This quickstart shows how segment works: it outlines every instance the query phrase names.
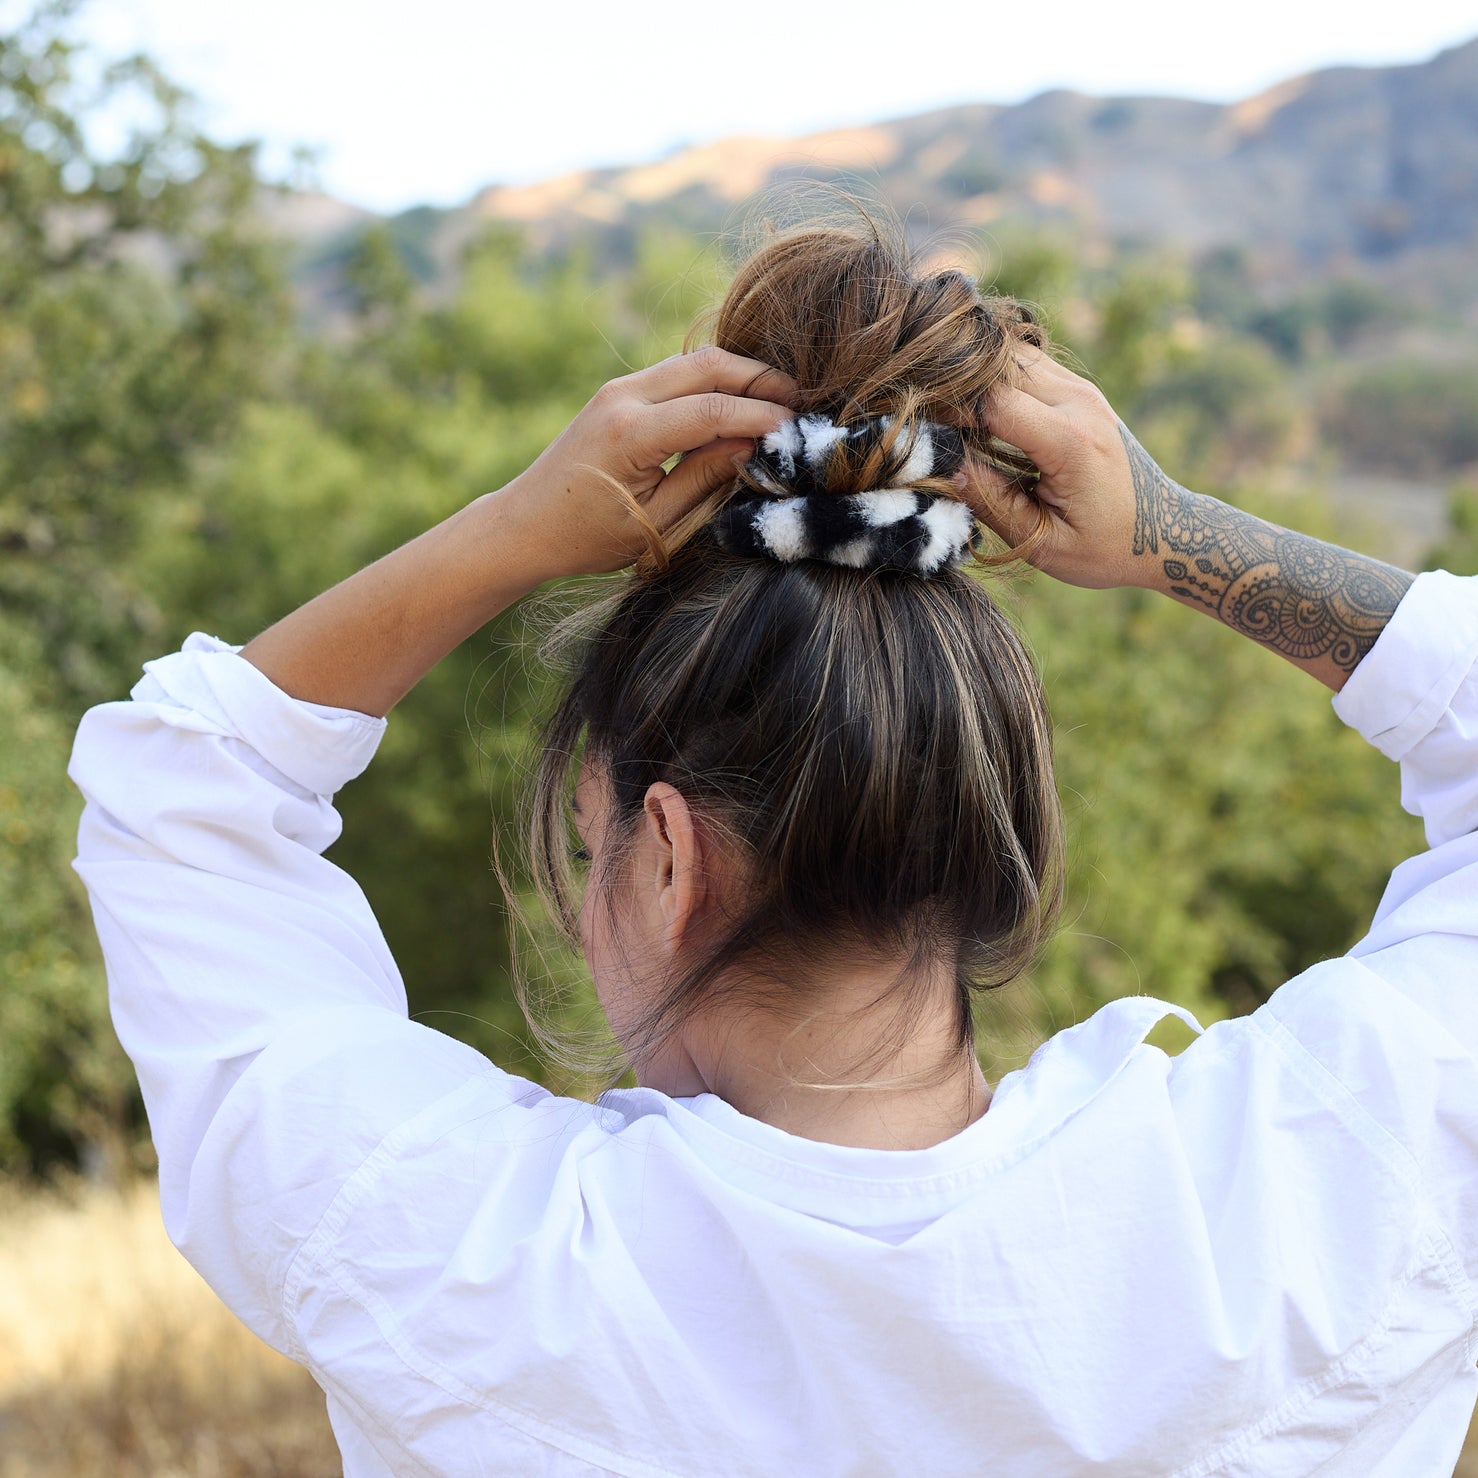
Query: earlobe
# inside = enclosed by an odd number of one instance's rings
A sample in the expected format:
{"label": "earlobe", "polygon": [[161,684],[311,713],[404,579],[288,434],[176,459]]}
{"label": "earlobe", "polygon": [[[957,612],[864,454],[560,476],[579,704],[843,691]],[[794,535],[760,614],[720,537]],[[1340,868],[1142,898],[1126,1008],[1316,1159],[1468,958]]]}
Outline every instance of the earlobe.
{"label": "earlobe", "polygon": [[702,895],[702,859],[699,853],[699,842],[691,811],[683,795],[667,782],[657,782],[648,789],[644,801],[649,861],[647,872],[661,926],[663,947],[670,953],[679,949],[700,907]]}

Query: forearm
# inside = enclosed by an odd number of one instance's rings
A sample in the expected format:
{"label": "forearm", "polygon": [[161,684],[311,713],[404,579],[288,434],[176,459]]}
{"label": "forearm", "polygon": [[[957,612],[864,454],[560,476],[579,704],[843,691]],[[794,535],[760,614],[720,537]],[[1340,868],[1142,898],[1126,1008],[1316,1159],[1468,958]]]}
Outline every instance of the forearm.
{"label": "forearm", "polygon": [[1415,577],[1403,570],[1262,520],[1211,497],[1193,493],[1169,479],[1132,436],[1120,426],[1134,481],[1135,511],[1133,549],[1143,584],[1216,616],[1234,630],[1262,644],[1338,691],[1382,632]]}
{"label": "forearm", "polygon": [[300,608],[249,643],[242,654],[282,690],[301,700],[381,717],[453,648],[522,596],[550,578],[625,569],[658,533],[675,525],[702,499],[733,478],[735,461],[748,456],[755,438],[773,432],[788,416],[795,383],[764,365],[713,348],[672,358],[604,386],[534,464],[504,489],[477,499],[449,519]]}
{"label": "forearm", "polygon": [[505,491],[481,497],[427,532],[305,604],[248,643],[242,653],[280,689],[298,699],[377,716],[384,716],[426,673],[459,644],[543,579]]}

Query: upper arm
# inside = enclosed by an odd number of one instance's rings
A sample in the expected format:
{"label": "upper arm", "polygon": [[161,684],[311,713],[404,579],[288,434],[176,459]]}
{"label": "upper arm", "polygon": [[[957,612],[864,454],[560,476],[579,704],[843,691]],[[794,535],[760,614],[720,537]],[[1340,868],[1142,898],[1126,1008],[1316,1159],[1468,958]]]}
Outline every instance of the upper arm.
{"label": "upper arm", "polygon": [[1377,645],[1357,669],[1334,705],[1339,715],[1400,766],[1402,805],[1423,820],[1430,848],[1395,869],[1366,936],[1350,952],[1366,970],[1411,1001],[1471,1051],[1478,1053],[1478,580],[1437,573],[1419,576]]}
{"label": "upper arm", "polygon": [[1350,952],[1365,969],[1418,1006],[1478,1056],[1478,832],[1457,838],[1403,863],[1395,871],[1368,934]]}
{"label": "upper arm", "polygon": [[[1402,1214],[1429,1215],[1441,1226],[1466,1277],[1470,1303],[1478,1280],[1478,1056],[1470,1032],[1458,1031],[1362,962],[1346,958],[1324,962],[1282,987],[1252,1020],[1304,1066],[1305,1078],[1325,1083],[1323,1099],[1371,1155],[1389,1165],[1407,1202]],[[1357,1227],[1361,1219],[1392,1214],[1393,1208],[1356,1202],[1344,1208]],[[1478,978],[1468,977],[1468,987],[1478,987]]]}
{"label": "upper arm", "polygon": [[1402,805],[1425,822],[1430,849],[1398,865],[1379,904],[1370,931],[1344,959],[1328,961],[1279,989],[1257,1016],[1317,1073],[1411,1176],[1412,1194],[1426,1199],[1459,1248],[1470,1276],[1478,1280],[1478,581],[1437,573],[1419,577],[1379,641],[1335,701],[1337,713],[1401,766]]}
{"label": "upper arm", "polygon": [[394,1155],[398,1141],[421,1116],[473,1082],[485,1082],[489,1104],[503,1106],[541,1091],[501,1072],[473,1049],[448,1036],[371,1006],[343,1006],[301,1016],[255,1056],[213,1106],[165,1204],[171,1238],[233,1312],[270,1344],[295,1358],[300,1354],[285,1297],[294,1264],[308,1240],[348,1187]]}
{"label": "upper arm", "polygon": [[472,1049],[409,1021],[401,978],[366,899],[356,883],[321,854],[340,832],[331,794],[366,765],[384,724],[360,715],[296,703],[221,644],[200,641],[155,665],[131,702],[103,705],[84,717],[70,770],[86,798],[76,866],[92,897],[117,1033],[137,1070],[159,1158],[161,1200],[168,1232],[239,1315],[274,1345],[286,1341],[279,1317],[282,1281],[292,1256],[350,1176],[397,1126],[468,1079],[496,1070]]}

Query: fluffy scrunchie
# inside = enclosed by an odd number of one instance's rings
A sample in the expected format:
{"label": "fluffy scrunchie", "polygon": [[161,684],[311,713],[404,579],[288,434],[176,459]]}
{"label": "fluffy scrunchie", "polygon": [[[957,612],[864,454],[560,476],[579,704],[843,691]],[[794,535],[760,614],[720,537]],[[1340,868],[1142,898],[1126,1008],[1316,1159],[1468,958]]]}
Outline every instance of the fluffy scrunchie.
{"label": "fluffy scrunchie", "polygon": [[782,561],[815,560],[860,570],[897,569],[928,577],[965,560],[979,536],[971,510],[958,500],[910,486],[927,478],[952,477],[965,463],[964,439],[958,429],[935,422],[914,423],[906,454],[889,487],[848,494],[826,493],[827,465],[839,451],[864,456],[886,433],[891,421],[884,415],[840,425],[823,415],[808,415],[789,421],[762,439],[745,470],[767,493],[735,498],[718,513],[712,527],[720,545],[733,554]]}

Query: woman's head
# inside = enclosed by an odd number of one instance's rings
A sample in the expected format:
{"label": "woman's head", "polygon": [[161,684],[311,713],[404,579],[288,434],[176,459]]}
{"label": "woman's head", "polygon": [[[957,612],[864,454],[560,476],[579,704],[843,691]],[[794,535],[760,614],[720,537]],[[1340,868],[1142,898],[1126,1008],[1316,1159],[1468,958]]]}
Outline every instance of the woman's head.
{"label": "woman's head", "polygon": [[[661,556],[631,578],[586,627],[570,687],[548,726],[536,784],[533,840],[537,873],[570,931],[580,933],[601,988],[620,972],[623,1004],[612,1024],[638,1063],[694,1015],[742,994],[749,1006],[805,1018],[808,969],[818,958],[895,960],[905,1030],[909,982],[946,975],[955,982],[958,1044],[969,1044],[971,994],[1019,975],[1049,928],[1058,903],[1060,835],[1047,714],[1034,669],[1015,631],[975,577],[953,568],[934,576],[739,557],[721,549],[707,523],[736,483],[671,532]],[[975,456],[1011,464],[980,426],[986,397],[1014,373],[1014,347],[1043,337],[1019,305],[982,296],[961,272],[919,272],[902,242],[862,213],[851,224],[778,234],[743,263],[713,321],[712,342],[785,371],[801,387],[797,409],[845,421],[885,413],[897,435],[827,464],[822,497],[889,485],[908,452],[910,427],[925,418],[959,426]],[[722,872],[703,893],[703,918],[678,949],[656,949],[632,927],[637,854],[678,809],[703,836],[702,855]],[[578,771],[586,815],[600,814],[582,928],[568,854],[570,781]]]}

